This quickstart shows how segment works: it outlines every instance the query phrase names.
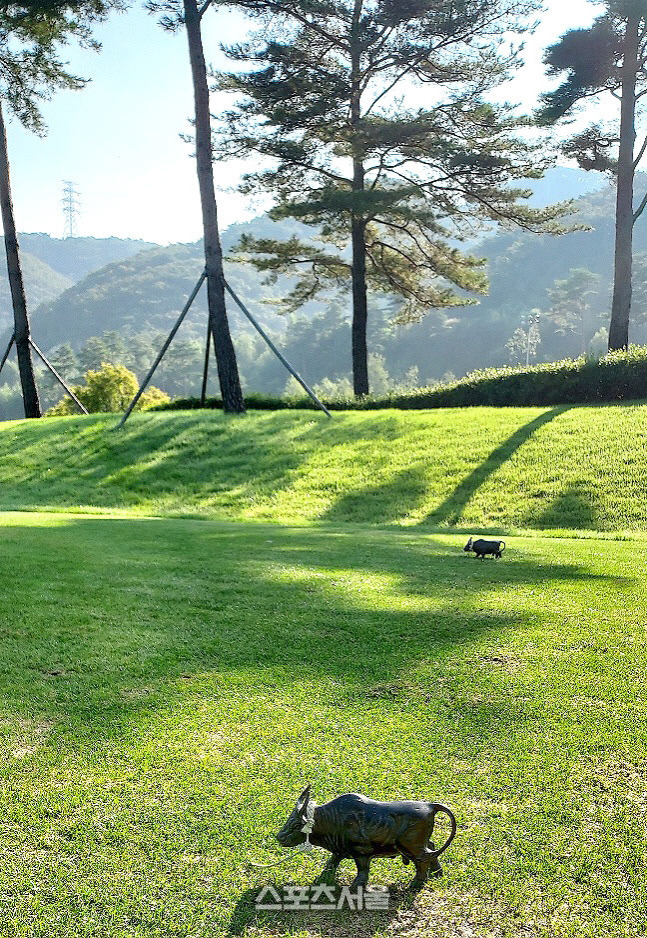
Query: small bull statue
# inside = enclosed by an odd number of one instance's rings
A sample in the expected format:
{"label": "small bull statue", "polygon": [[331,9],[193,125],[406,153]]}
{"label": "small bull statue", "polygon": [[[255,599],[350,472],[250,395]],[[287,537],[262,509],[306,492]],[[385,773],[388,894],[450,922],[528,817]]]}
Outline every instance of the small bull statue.
{"label": "small bull statue", "polygon": [[[346,858],[354,859],[358,873],[352,885],[354,889],[368,884],[371,860],[377,857],[401,857],[404,864],[415,863],[416,875],[410,886],[417,889],[426,882],[430,873],[437,877],[443,874],[438,858],[448,848],[455,836],[457,828],[455,817],[446,806],[436,803],[410,801],[394,802],[375,801],[358,794],[345,794],[319,807],[311,798],[309,785],[301,794],[289,818],[276,836],[282,847],[296,847],[309,842],[330,851],[332,855],[324,868],[322,876],[334,876],[341,861]],[[437,850],[431,839],[437,813],[445,813],[450,819],[451,831],[445,843]]]}
{"label": "small bull statue", "polygon": [[464,548],[464,552],[473,552],[483,560],[486,555],[492,555],[499,560],[506,546],[505,541],[501,540],[487,540],[482,538],[475,540],[471,536]]}

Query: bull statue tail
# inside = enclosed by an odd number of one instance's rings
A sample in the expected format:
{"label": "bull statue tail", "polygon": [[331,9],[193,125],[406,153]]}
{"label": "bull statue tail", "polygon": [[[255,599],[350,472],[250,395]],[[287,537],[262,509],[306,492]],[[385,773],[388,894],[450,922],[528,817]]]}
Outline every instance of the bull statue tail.
{"label": "bull statue tail", "polygon": [[428,803],[432,811],[432,828],[429,840],[432,838],[435,822],[436,814],[443,813],[447,815],[450,821],[451,829],[450,833],[446,841],[440,848],[433,851],[433,855],[437,858],[448,849],[457,833],[457,823],[454,815],[448,807],[439,803]]}

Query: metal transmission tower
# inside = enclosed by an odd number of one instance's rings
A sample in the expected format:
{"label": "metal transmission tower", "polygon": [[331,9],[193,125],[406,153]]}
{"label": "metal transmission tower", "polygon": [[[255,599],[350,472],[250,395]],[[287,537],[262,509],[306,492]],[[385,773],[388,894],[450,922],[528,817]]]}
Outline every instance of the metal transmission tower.
{"label": "metal transmission tower", "polygon": [[65,221],[64,238],[71,238],[77,236],[77,221],[80,210],[80,204],[79,193],[73,181],[66,180],[62,182],[64,185],[62,202]]}

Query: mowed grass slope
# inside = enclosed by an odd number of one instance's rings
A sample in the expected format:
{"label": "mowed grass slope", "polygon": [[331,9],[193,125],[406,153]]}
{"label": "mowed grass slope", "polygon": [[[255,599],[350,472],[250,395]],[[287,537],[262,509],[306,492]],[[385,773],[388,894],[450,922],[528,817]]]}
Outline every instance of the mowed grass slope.
{"label": "mowed grass slope", "polygon": [[0,508],[72,508],[121,509],[142,514],[177,515],[284,522],[385,523],[439,527],[623,530],[647,529],[647,406],[640,404],[549,408],[474,408],[451,410],[336,414],[332,421],[310,413],[254,413],[245,418],[228,418],[215,412],[135,414],[123,431],[115,431],[116,417],[64,418],[0,424]]}
{"label": "mowed grass slope", "polygon": [[[0,851],[0,935],[29,937],[158,938],[231,935],[441,938],[502,936],[560,938],[643,936],[647,930],[646,854],[647,718],[644,544],[625,540],[514,538],[504,561],[480,562],[462,553],[459,535],[170,520],[118,519],[24,513],[1,516],[0,562],[5,573],[0,599]],[[460,832],[446,859],[446,875],[412,900],[403,893],[412,872],[393,860],[374,863],[373,882],[393,885],[396,899],[389,914],[254,913],[253,892],[268,882],[308,884],[322,863],[296,857],[274,874],[249,867],[280,855],[271,837],[306,780],[320,802],[350,788],[377,797],[443,799],[457,811]]]}

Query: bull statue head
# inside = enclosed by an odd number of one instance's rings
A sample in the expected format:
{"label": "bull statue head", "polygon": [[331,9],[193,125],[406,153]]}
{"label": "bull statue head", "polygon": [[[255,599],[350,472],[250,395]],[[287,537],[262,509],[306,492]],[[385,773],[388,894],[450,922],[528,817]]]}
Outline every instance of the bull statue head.
{"label": "bull statue head", "polygon": [[303,828],[308,820],[308,809],[311,801],[310,796],[310,785],[308,785],[300,795],[290,815],[281,829],[275,836],[281,846],[288,847],[296,847],[306,841],[306,835]]}

